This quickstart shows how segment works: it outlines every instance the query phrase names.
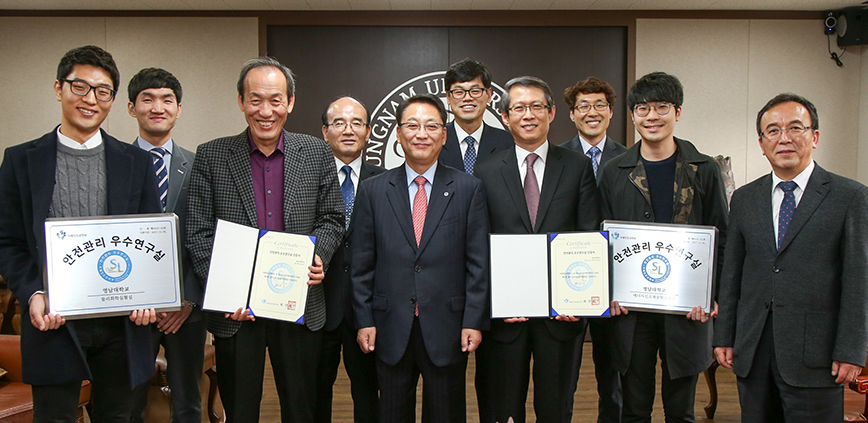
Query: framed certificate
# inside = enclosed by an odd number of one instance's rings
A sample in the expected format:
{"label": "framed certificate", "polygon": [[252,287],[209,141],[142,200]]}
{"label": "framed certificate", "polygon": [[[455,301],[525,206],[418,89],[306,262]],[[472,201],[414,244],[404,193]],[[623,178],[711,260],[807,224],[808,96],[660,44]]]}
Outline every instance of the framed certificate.
{"label": "framed certificate", "polygon": [[607,233],[598,232],[584,233],[514,234],[490,234],[492,318],[528,317],[552,317],[563,315],[594,317],[609,316],[609,307],[611,292],[609,273]]}
{"label": "framed certificate", "polygon": [[712,311],[714,287],[716,274],[717,228],[712,226],[699,226],[652,223],[642,224],[634,222],[604,221],[601,227],[610,233],[611,258],[613,287],[613,300],[630,309],[667,313],[686,314],[699,304],[707,314]]}
{"label": "framed certificate", "polygon": [[313,262],[316,237],[257,229],[218,219],[215,233],[211,259],[203,304],[203,310],[233,313],[238,309],[249,308],[254,316],[303,324],[308,288],[308,267]]}
{"label": "framed certificate", "polygon": [[179,261],[180,255],[178,217],[171,213],[166,214],[124,215],[78,218],[52,218],[45,221],[46,253],[46,287],[50,312],[71,319],[125,315],[133,310],[153,308],[159,312],[179,310],[183,303],[182,279]]}

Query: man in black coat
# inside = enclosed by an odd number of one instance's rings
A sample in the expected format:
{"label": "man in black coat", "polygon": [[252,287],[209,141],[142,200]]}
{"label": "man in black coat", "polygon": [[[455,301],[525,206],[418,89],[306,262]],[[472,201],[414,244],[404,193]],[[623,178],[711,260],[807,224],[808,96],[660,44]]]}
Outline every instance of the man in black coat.
{"label": "man in black coat", "polygon": [[756,122],[760,146],[773,171],[739,189],[733,194],[728,245],[720,291],[720,316],[715,327],[714,351],[719,363],[736,373],[743,421],[838,422],[843,420],[843,387],[859,374],[866,360],[868,293],[868,219],[868,188],[857,182],[828,172],[813,161],[812,154],[819,141],[819,121],[816,107],[805,98],[792,94],[781,94],[770,100],[758,113]]}
{"label": "man in black coat", "polygon": [[[630,89],[627,96],[628,107],[641,140],[623,154],[610,161],[603,169],[599,179],[604,219],[631,221],[715,226],[719,229],[718,272],[722,258],[727,225],[727,206],[721,172],[712,158],[698,152],[692,143],[673,137],[675,125],[680,118],[683,99],[683,88],[676,77],[659,71],[642,77]],[[695,389],[698,375],[710,365],[712,324],[698,305],[687,316],[631,311],[613,302],[611,308],[615,342],[614,367],[622,376],[623,407],[622,422],[649,421],[652,413],[656,386],[655,376],[658,350],[662,364],[662,397],[667,421],[694,422]]]}
{"label": "man in black coat", "polygon": [[368,124],[368,112],[362,103],[351,97],[342,97],[331,103],[322,114],[322,130],[324,139],[328,142],[335,157],[335,164],[345,206],[345,232],[343,240],[334,253],[330,267],[323,281],[323,287],[326,305],[326,318],[317,373],[317,404],[314,421],[324,423],[332,421],[332,395],[343,348],[344,365],[350,380],[355,422],[378,422],[378,388],[374,356],[365,354],[358,348],[352,310],[352,287],[350,281],[350,240],[354,226],[351,219],[355,197],[360,182],[385,171],[385,169],[365,162],[361,155],[372,129]]}

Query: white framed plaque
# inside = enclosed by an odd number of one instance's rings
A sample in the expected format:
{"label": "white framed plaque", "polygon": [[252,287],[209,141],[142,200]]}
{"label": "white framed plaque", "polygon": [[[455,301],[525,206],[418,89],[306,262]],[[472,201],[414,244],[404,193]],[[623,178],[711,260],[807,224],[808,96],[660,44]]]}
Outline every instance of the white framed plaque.
{"label": "white framed plaque", "polygon": [[240,308],[248,308],[253,316],[303,324],[308,288],[308,267],[313,263],[316,237],[258,229],[218,219],[203,303],[203,310],[233,313]]}
{"label": "white framed plaque", "polygon": [[172,213],[160,214],[123,215],[75,218],[50,218],[45,221],[46,255],[46,289],[51,313],[70,319],[126,315],[133,310],[154,308],[157,312],[177,311],[183,306],[183,292],[181,272],[178,218]]}
{"label": "white framed plaque", "polygon": [[598,232],[578,232],[572,233],[528,234],[491,234],[491,318],[525,317],[529,318],[554,317],[561,315],[585,317],[608,317],[611,292],[609,270],[607,233]]}
{"label": "white framed plaque", "polygon": [[713,297],[716,274],[717,228],[712,226],[628,222],[607,220],[602,223],[602,228],[609,232],[613,294],[612,299],[628,309],[677,314],[687,314],[696,306],[701,306],[706,313],[713,311]]}

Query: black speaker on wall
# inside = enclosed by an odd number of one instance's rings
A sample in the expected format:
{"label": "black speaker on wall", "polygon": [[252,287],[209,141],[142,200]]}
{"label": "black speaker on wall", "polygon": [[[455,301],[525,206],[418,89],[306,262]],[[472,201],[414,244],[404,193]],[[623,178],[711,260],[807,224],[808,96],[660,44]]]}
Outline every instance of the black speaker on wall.
{"label": "black speaker on wall", "polygon": [[864,6],[853,6],[834,11],[828,12],[825,19],[824,23],[827,33],[833,33],[837,34],[837,43],[839,47],[854,45],[863,45],[868,44],[868,7]]}

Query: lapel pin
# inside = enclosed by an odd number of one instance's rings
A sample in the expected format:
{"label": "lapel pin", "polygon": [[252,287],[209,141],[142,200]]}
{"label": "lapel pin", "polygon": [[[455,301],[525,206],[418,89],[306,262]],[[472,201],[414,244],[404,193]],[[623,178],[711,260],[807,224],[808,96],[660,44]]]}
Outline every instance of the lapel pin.
{"label": "lapel pin", "polygon": [[444,197],[448,197],[449,196],[449,192],[445,192],[443,193]]}

